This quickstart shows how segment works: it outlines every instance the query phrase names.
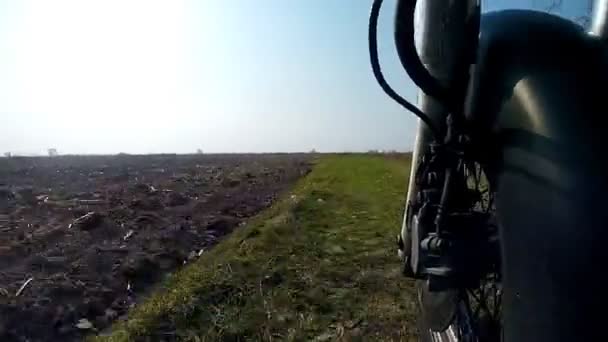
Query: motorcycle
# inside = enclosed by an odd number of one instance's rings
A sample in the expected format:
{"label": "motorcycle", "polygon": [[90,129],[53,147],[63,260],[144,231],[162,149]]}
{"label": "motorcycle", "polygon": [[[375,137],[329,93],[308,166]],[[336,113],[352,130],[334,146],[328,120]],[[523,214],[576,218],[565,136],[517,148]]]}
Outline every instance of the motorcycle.
{"label": "motorcycle", "polygon": [[[596,340],[603,337],[603,313],[608,303],[605,286],[604,261],[608,260],[608,209],[608,161],[604,136],[608,118],[606,103],[608,79],[608,0],[596,1],[590,29],[551,14],[528,10],[506,10],[482,14],[479,2],[475,0],[426,0],[416,9],[417,0],[398,0],[395,13],[395,43],[402,66],[421,92],[417,106],[402,98],[384,79],[378,60],[376,30],[382,0],[373,0],[368,36],[372,70],[381,87],[389,96],[418,117],[419,121],[403,223],[397,242],[404,273],[417,280],[420,336],[422,341],[505,341],[510,342]],[[420,49],[416,45],[416,33],[422,37]]]}

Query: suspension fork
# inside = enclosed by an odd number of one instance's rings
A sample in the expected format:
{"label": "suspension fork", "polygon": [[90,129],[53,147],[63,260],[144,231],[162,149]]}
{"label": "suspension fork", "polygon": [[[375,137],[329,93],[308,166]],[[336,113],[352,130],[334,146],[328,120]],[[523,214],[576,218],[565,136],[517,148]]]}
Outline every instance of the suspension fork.
{"label": "suspension fork", "polygon": [[608,40],[608,0],[596,0],[594,4],[590,33],[597,36],[601,38],[605,41]]}
{"label": "suspension fork", "polygon": [[[424,0],[418,2],[415,19],[416,33],[416,45],[422,62],[433,77],[444,87],[451,90],[459,86],[462,87],[461,80],[462,68],[470,63],[471,52],[463,53],[463,46],[467,46],[470,39],[467,24],[469,20],[478,13],[478,0],[453,1],[447,0]],[[400,254],[409,250],[409,240],[410,220],[413,216],[412,207],[417,192],[416,185],[414,180],[422,157],[429,152],[429,147],[434,141],[433,136],[427,126],[418,121],[416,137],[412,157],[409,185],[407,191],[406,204],[399,242]],[[424,112],[443,129],[448,113],[448,109],[435,99],[420,91],[418,95],[418,107]],[[403,16],[412,14],[396,12],[396,26]],[[397,9],[401,8],[399,2],[412,0],[398,0]],[[408,61],[402,60],[404,64]]]}

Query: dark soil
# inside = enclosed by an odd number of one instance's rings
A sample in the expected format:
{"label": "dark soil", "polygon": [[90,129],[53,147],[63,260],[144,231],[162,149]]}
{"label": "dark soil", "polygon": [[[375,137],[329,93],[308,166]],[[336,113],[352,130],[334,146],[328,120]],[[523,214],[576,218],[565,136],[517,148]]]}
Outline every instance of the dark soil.
{"label": "dark soil", "polygon": [[[310,170],[309,158],[305,155],[160,155],[140,156],[120,155],[116,156],[71,156],[47,158],[1,158],[0,163],[0,341],[31,341],[80,340],[83,336],[108,327],[112,321],[124,317],[128,309],[136,304],[148,290],[168,273],[202,255],[222,237],[271,204],[277,196]],[[34,278],[20,291],[23,284],[30,278]]]}

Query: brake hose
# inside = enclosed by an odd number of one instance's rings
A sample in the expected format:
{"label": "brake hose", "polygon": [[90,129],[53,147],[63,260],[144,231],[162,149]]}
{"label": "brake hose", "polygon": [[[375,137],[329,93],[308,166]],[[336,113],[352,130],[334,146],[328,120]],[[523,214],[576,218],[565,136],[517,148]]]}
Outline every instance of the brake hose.
{"label": "brake hose", "polygon": [[397,4],[397,13],[395,25],[395,35],[394,35],[397,51],[402,65],[414,83],[419,86],[424,93],[434,98],[448,108],[448,110],[453,110],[452,105],[454,101],[445,87],[444,88],[435,77],[431,75],[420,59],[415,44],[415,35],[414,16],[417,0],[400,0]]}
{"label": "brake hose", "polygon": [[[441,141],[439,131],[430,117],[417,107],[402,97],[393,90],[384,77],[378,58],[378,44],[377,39],[378,23],[378,19],[383,0],[374,0],[369,17],[369,28],[368,32],[369,52],[370,61],[372,66],[372,70],[380,86],[389,97],[418,117],[423,122],[427,125],[437,141]],[[412,12],[412,18],[414,15]]]}
{"label": "brake hose", "polygon": [[[429,129],[434,136],[436,141],[441,141],[440,136],[440,132],[430,117],[417,107],[396,93],[386,81],[382,73],[378,58],[377,39],[377,28],[379,13],[383,0],[373,0],[369,21],[368,33],[368,37],[370,60],[373,72],[376,79],[380,86],[387,95],[401,105],[406,109],[411,112],[427,125]],[[419,64],[422,65],[418,56],[415,50],[415,44],[414,47],[414,54]],[[412,31],[413,33],[413,18],[414,14],[412,10],[411,16],[412,18]],[[413,72],[407,69],[406,70],[411,78]],[[414,9],[416,1],[407,2],[412,4]],[[415,76],[419,76],[419,73],[414,73]],[[411,44],[414,44],[412,33],[412,40]],[[417,77],[414,82],[421,79]]]}

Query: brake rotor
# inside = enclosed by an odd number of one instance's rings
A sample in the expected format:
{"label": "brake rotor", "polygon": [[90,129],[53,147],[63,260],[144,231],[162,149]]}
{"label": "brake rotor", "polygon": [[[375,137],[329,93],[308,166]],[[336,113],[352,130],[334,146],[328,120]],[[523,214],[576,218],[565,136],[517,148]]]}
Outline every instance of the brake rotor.
{"label": "brake rotor", "polygon": [[441,332],[447,329],[451,323],[453,323],[457,311],[459,300],[458,290],[454,289],[450,289],[441,291],[429,291],[428,280],[421,280],[418,284],[418,298],[422,313],[422,317],[430,330],[437,332]]}

